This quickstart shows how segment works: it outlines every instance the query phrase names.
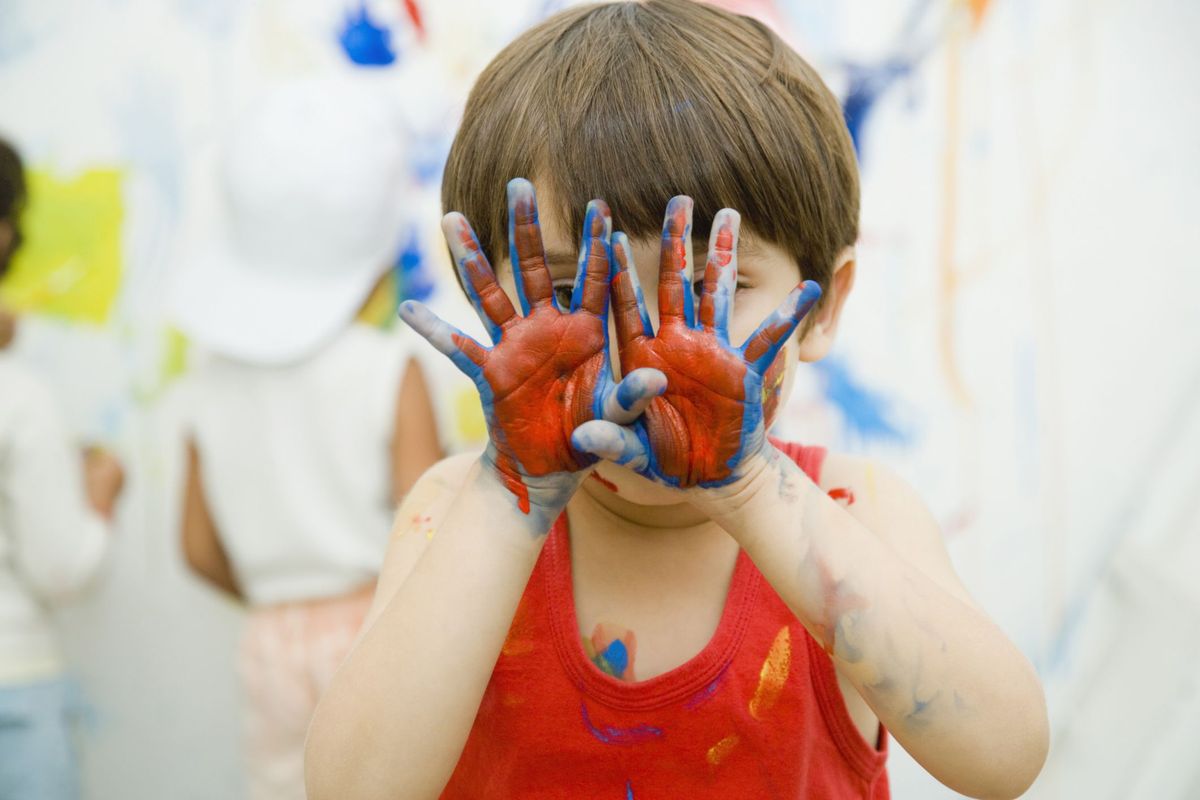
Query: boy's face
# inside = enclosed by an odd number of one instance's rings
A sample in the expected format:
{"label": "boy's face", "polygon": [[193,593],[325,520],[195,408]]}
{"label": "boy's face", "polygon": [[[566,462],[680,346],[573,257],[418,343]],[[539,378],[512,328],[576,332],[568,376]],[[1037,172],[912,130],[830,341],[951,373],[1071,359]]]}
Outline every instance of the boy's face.
{"label": "boy's face", "polygon": [[[799,269],[789,255],[773,244],[756,240],[743,231],[738,248],[737,285],[729,331],[731,344],[738,346],[771,314],[801,280]],[[568,309],[577,269],[579,245],[551,214],[541,214],[540,221],[545,254],[560,308]],[[802,333],[809,328],[802,323],[795,336],[782,350],[764,377],[764,415],[768,428],[791,391]],[[640,504],[659,505],[678,502],[678,497],[670,490],[652,483],[626,468],[603,461],[597,468],[603,478],[615,485],[624,499]],[[656,332],[659,324],[657,294],[661,239],[657,236],[630,241],[635,264],[650,319]],[[494,267],[499,283],[514,305],[519,308],[511,264],[507,257]],[[693,290],[698,294],[703,282],[708,242],[695,241],[694,245]],[[610,315],[609,324],[610,357],[618,379],[621,373],[614,322]],[[543,191],[539,205],[544,209],[553,208],[552,201]]]}

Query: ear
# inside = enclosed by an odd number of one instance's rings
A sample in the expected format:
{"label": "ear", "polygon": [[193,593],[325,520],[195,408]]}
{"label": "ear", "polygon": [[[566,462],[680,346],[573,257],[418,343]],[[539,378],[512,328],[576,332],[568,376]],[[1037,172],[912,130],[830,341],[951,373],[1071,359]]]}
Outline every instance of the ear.
{"label": "ear", "polygon": [[840,252],[835,260],[829,285],[826,290],[823,301],[815,312],[815,318],[807,327],[806,332],[800,340],[798,349],[800,361],[814,362],[826,356],[832,347],[843,307],[846,300],[853,288],[856,274],[856,253],[853,246],[847,246]]}

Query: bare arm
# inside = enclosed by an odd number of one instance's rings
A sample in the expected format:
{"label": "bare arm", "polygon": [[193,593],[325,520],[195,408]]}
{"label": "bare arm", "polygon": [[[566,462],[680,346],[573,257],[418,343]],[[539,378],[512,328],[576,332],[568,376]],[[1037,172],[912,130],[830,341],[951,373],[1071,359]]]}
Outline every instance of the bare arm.
{"label": "bare arm", "polygon": [[[909,753],[936,778],[954,790],[975,797],[1016,797],[1026,790],[1042,768],[1048,747],[1048,726],[1042,688],[1030,664],[1002,632],[971,602],[951,570],[929,512],[899,480],[876,468],[869,489],[863,481],[850,491],[875,493],[872,516],[891,531],[877,536],[809,479],[789,458],[775,453],[757,472],[700,500],[724,528],[739,541],[780,596],[831,655],[837,667]],[[887,541],[913,542],[915,553],[905,557]]]}
{"label": "bare arm", "polygon": [[187,564],[195,574],[213,587],[239,600],[244,599],[206,502],[200,469],[199,454],[193,441],[189,440],[187,446],[188,461],[186,475],[184,509],[182,524],[182,547]]}
{"label": "bare arm", "polygon": [[443,456],[438,438],[437,423],[427,383],[418,361],[414,358],[409,361],[399,388],[395,410],[394,434],[391,446],[392,456],[393,500],[397,503],[401,502],[420,476]]}
{"label": "bare arm", "polygon": [[375,601],[359,641],[325,693],[313,719],[306,748],[306,775],[310,798],[435,798],[443,790],[461,754],[503,641],[555,513],[528,515],[519,510],[491,467],[459,457],[432,469],[414,488],[400,509]]}

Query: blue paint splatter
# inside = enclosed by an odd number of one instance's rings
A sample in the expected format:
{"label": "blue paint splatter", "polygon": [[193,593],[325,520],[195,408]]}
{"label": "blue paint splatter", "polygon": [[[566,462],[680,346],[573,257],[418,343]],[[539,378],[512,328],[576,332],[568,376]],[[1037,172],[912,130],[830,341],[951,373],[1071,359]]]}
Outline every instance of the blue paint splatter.
{"label": "blue paint splatter", "polygon": [[627,780],[626,789],[626,800],[634,800],[634,796],[631,784],[631,781]]}
{"label": "blue paint splatter", "polygon": [[581,702],[581,715],[585,726],[591,734],[599,741],[606,744],[627,745],[638,744],[663,737],[664,733],[662,729],[642,723],[629,728],[621,728],[610,726],[598,727],[592,723],[585,703]]}
{"label": "blue paint splatter", "polygon": [[416,230],[411,230],[400,253],[395,266],[396,275],[401,301],[410,299],[424,301],[432,295],[436,287],[435,280],[431,274]]}
{"label": "blue paint splatter", "polygon": [[345,24],[339,35],[339,41],[343,50],[352,62],[361,66],[387,66],[396,62],[396,54],[391,45],[390,30],[375,23],[368,14],[365,1],[361,1],[356,11],[351,11],[347,14]]}
{"label": "blue paint splatter", "polygon": [[895,80],[909,73],[912,67],[911,63],[891,60],[878,65],[848,65],[847,70],[849,77],[849,88],[843,103],[843,115],[852,138],[856,153],[861,161],[863,128],[877,102]]}
{"label": "blue paint splatter", "polygon": [[862,439],[901,443],[907,443],[910,434],[893,421],[891,403],[883,394],[859,382],[843,359],[835,356],[829,356],[814,365],[820,377],[826,399],[837,407],[844,416],[849,430]]}

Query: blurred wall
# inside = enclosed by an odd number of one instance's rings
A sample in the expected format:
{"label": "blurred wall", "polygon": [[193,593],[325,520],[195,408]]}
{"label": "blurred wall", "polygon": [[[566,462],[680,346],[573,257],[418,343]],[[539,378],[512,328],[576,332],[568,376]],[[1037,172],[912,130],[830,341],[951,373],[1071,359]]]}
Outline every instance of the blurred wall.
{"label": "blurred wall", "polygon": [[[1055,731],[1051,759],[1031,798],[1180,798],[1200,796],[1200,769],[1189,748],[1200,731],[1200,597],[1192,577],[1200,563],[1200,282],[1191,234],[1200,204],[1200,101],[1191,81],[1199,72],[1200,7],[1182,0],[742,2],[726,1],[768,21],[815,63],[844,102],[860,153],[864,190],[859,279],[834,357],[804,373],[779,431],[807,440],[878,456],[913,482],[941,521],[951,553],[972,592],[1036,664],[1047,685]],[[8,0],[0,6],[0,132],[20,145],[34,174],[29,247],[0,297],[27,311],[17,351],[59,387],[79,438],[106,441],[131,468],[111,570],[90,601],[62,615],[68,649],[93,710],[84,745],[89,798],[235,798],[241,796],[234,655],[241,614],[185,575],[176,543],[181,458],[176,388],[189,348],[164,317],[163,282],[212,225],[212,154],[225,127],[272,82],[317,71],[353,71],[401,108],[411,156],[409,246],[399,257],[402,291],[423,294],[448,283],[437,233],[439,168],[471,78],[507,39],[563,2],[335,2],[331,0]],[[459,447],[481,433],[470,397],[450,371],[436,374],[445,437]],[[953,797],[896,748],[890,766],[897,798]],[[450,291],[434,299],[461,316]]]}

